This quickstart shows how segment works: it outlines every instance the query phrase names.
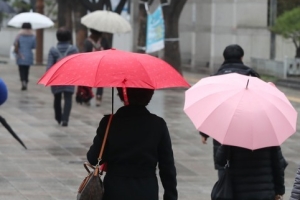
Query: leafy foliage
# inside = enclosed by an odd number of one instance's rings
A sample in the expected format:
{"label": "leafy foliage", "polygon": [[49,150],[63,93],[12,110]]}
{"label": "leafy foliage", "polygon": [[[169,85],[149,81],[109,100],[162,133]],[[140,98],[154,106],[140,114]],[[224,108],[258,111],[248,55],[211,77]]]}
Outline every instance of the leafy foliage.
{"label": "leafy foliage", "polygon": [[300,6],[300,0],[277,0],[277,12],[278,16],[282,15],[285,11],[287,11],[291,10],[296,7],[299,6]]}
{"label": "leafy foliage", "polygon": [[283,37],[288,39],[292,39],[297,49],[299,47],[300,39],[300,7],[297,7],[293,9],[285,12],[277,18],[276,24],[272,27],[271,26],[271,31],[273,31],[278,34],[283,36]]}

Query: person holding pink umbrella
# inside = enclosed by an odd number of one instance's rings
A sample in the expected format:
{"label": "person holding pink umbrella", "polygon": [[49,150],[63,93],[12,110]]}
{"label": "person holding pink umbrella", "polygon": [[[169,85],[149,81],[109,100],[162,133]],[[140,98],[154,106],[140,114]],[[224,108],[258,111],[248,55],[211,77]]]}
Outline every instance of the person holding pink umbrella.
{"label": "person holding pink umbrella", "polygon": [[[240,45],[236,44],[231,44],[226,47],[223,52],[224,61],[220,68],[218,70],[214,75],[214,76],[232,73],[236,73],[248,76],[257,77],[259,78],[260,76],[257,72],[243,63],[244,51],[242,47]],[[223,171],[223,166],[219,166],[215,161],[215,157],[216,151],[220,145],[219,141],[213,140],[213,154],[215,169],[219,171],[219,170]],[[202,143],[205,144],[207,143],[208,135],[202,132],[200,132],[200,134],[202,138]]]}
{"label": "person holding pink umbrella", "polygon": [[291,194],[290,200],[300,200],[300,164],[299,167],[297,171],[294,184]]}

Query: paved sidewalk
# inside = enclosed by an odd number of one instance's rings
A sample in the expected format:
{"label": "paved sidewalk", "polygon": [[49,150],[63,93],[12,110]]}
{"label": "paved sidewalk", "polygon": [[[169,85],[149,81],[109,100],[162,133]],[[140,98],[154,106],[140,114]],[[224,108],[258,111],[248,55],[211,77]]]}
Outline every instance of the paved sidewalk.
{"label": "paved sidewalk", "polygon": [[[7,83],[9,90],[9,99],[0,109],[0,113],[18,134],[27,146],[28,150],[23,149],[4,128],[0,126],[0,200],[74,200],[80,183],[86,174],[82,164],[86,160],[85,156],[94,136],[99,122],[103,115],[111,112],[111,90],[107,88],[104,91],[103,105],[95,108],[95,102],[89,107],[81,106],[74,103],[68,128],[59,126],[54,119],[52,106],[53,98],[50,89],[36,84],[37,80],[44,73],[45,67],[33,66],[30,72],[30,82],[27,91],[20,91],[20,85],[17,66],[0,64],[0,76]],[[212,144],[210,139],[207,145],[202,145],[200,137],[190,121],[183,112],[184,90],[161,90],[156,92],[148,109],[154,113],[165,118],[171,134],[178,175],[178,182],[179,200],[205,200],[210,199],[210,191],[216,180],[216,172],[213,168],[212,155]],[[294,136],[286,141],[283,145],[283,152],[289,164],[286,171],[286,200],[289,196],[297,166],[300,162],[299,149],[300,136],[298,131]],[[206,75],[185,73],[186,78],[193,84]],[[115,93],[115,110],[122,105]],[[300,103],[293,104],[300,110]],[[295,91],[287,90],[287,92],[293,93]]]}

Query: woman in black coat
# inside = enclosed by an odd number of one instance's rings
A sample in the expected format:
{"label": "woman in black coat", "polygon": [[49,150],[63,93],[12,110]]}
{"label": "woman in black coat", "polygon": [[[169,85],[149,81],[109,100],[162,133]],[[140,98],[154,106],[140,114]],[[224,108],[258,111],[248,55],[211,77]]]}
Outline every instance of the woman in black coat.
{"label": "woman in black coat", "polygon": [[272,147],[264,148],[252,151],[252,150],[236,147],[223,145],[219,147],[216,156],[216,160],[219,165],[224,166],[227,162],[227,158],[229,154],[230,166],[229,168],[231,180],[232,179],[234,200],[270,200],[279,199],[285,193],[284,176],[284,170],[287,164],[282,154],[280,147]]}
{"label": "woman in black coat", "polygon": [[[158,166],[160,178],[164,189],[164,200],[177,200],[177,189],[176,172],[171,142],[170,137],[166,123],[163,119],[151,113],[147,110],[146,106],[150,101],[154,92],[153,90],[147,89],[127,88],[127,92],[129,104],[120,108],[113,116],[103,157],[103,162],[107,163],[107,171],[104,180],[104,185],[105,191],[103,200],[158,200],[158,183],[156,173],[156,167]],[[93,144],[87,154],[87,159],[92,165],[96,165],[105,132],[108,122],[109,116],[104,116],[99,125]],[[118,87],[118,94],[121,100],[124,101],[123,90]]]}

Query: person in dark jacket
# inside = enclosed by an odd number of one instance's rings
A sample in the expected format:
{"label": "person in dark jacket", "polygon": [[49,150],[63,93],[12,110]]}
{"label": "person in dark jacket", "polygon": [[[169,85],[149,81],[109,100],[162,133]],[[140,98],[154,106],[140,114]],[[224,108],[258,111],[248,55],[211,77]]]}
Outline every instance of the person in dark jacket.
{"label": "person in dark jacket", "polygon": [[[159,200],[158,192],[159,188],[156,173],[156,168],[158,167],[161,181],[164,188],[164,200],[178,200],[177,188],[176,169],[175,167],[171,141],[166,122],[161,118],[151,113],[147,110],[146,106],[151,100],[154,91],[149,89],[128,88],[127,93],[129,104],[118,109],[113,116],[103,157],[103,162],[107,163],[107,171],[104,180],[104,200]],[[100,122],[97,132],[92,145],[87,153],[87,159],[92,165],[96,165],[105,132],[108,122],[109,116],[104,116]],[[118,88],[118,94],[121,100],[124,101],[124,97],[122,88]]]}
{"label": "person in dark jacket", "polygon": [[299,167],[297,171],[294,184],[291,194],[290,200],[300,200],[300,164]]}
{"label": "person in dark jacket", "polygon": [[[249,76],[252,76],[260,78],[260,76],[256,71],[245,65],[244,65],[243,61],[244,51],[241,46],[240,46],[236,44],[233,44],[226,47],[223,52],[224,61],[220,68],[218,70],[213,76],[231,73],[237,73]],[[223,166],[219,166],[215,161],[216,150],[217,150],[220,145],[219,141],[213,140],[213,153],[215,169],[218,170],[223,170],[224,168]],[[202,143],[205,144],[207,143],[207,139],[209,136],[204,133],[200,132],[200,134],[202,137]]]}
{"label": "person in dark jacket", "polygon": [[27,85],[29,81],[29,72],[30,67],[33,63],[33,54],[32,50],[35,49],[36,45],[36,38],[32,31],[32,25],[29,23],[23,23],[22,25],[22,29],[17,36],[14,42],[14,51],[16,58],[16,62],[19,68],[19,73],[22,87],[21,88],[22,91],[27,90]]}
{"label": "person in dark jacket", "polygon": [[[103,35],[103,33],[93,29],[90,29],[91,34],[84,42],[84,52],[91,52],[96,51],[107,50],[111,48],[109,43]],[[102,87],[98,87],[96,91],[96,105],[97,107],[101,105],[102,98],[103,94],[103,89]],[[87,102],[88,105],[90,105],[90,102]]]}
{"label": "person in dark jacket", "polygon": [[251,150],[243,148],[223,145],[218,148],[216,155],[216,161],[218,165],[225,166],[229,156],[229,167],[230,177],[232,181],[233,196],[233,200],[279,200],[285,192],[284,177],[284,172],[286,165],[286,163],[279,146],[275,147],[269,147],[256,150]]}
{"label": "person in dark jacket", "polygon": [[[69,116],[71,111],[72,103],[72,96],[74,92],[75,88],[74,86],[51,86],[51,90],[54,96],[54,105],[55,119],[58,123],[65,127],[68,126]],[[63,27],[59,28],[56,34],[58,42],[57,46],[51,48],[48,55],[47,70],[48,70],[58,61],[64,57],[65,57],[72,54],[78,53],[78,48],[70,44],[71,38],[71,33],[70,31]],[[61,104],[62,98],[63,95],[64,103],[63,110]]]}

